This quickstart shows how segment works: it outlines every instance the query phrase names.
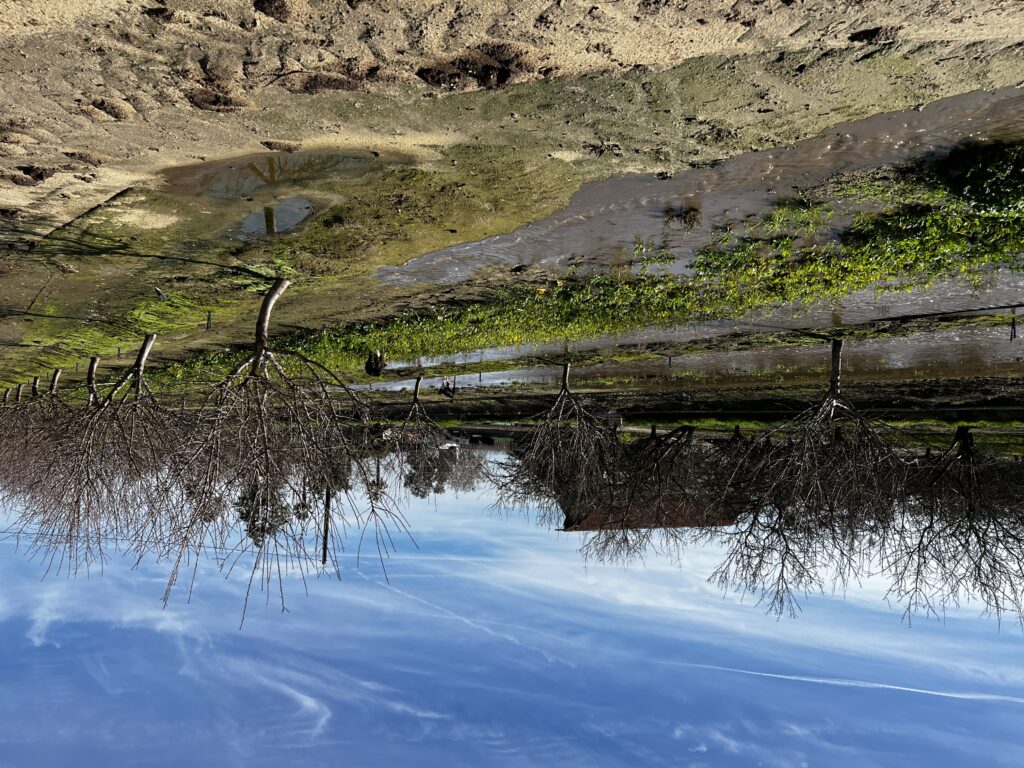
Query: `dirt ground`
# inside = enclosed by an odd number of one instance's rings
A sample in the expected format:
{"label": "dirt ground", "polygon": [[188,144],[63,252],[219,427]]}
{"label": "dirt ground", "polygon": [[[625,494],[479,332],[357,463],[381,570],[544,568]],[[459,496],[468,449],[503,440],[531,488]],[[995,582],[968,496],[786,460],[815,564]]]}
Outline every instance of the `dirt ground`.
{"label": "dirt ground", "polygon": [[[350,149],[377,155],[384,169],[355,186],[334,188],[330,202],[349,199],[341,228],[281,241],[301,276],[277,316],[285,328],[315,328],[371,320],[411,306],[407,295],[388,294],[371,275],[380,264],[399,264],[423,252],[511,230],[560,209],[582,182],[628,171],[671,171],[816,135],[836,124],[973,90],[1024,85],[1024,5],[1017,0],[714,0],[524,0],[517,2],[383,0],[0,0],[0,246],[27,227],[44,232],[70,221],[107,222],[105,235],[165,250],[192,238],[201,222],[183,215],[172,190],[158,191],[162,169],[270,150]],[[7,381],[21,380],[60,365],[75,369],[93,353],[110,357],[144,331],[161,333],[161,347],[171,360],[235,343],[250,325],[256,294],[231,292],[196,266],[93,254],[32,255],[21,240],[0,255],[0,309],[32,310],[40,315],[4,317],[0,330]],[[171,285],[183,300],[179,318],[161,319],[175,302],[155,302]],[[362,234],[357,248],[343,245],[341,230]],[[431,294],[414,298],[427,306],[451,297]],[[275,254],[268,254],[244,254],[251,263],[269,262]],[[204,330],[207,309],[217,315],[213,332]],[[328,252],[318,263],[306,254]]]}
{"label": "dirt ground", "polygon": [[[732,132],[708,130],[706,123],[728,112],[729,129],[763,126],[760,138],[767,144],[793,140],[840,121],[982,87],[1014,86],[1024,80],[1024,5],[1017,0],[721,0],[522,0],[516,3],[409,0],[0,0],[0,212],[10,217],[43,214],[58,222],[83,212],[162,167],[258,150],[262,142],[280,140],[416,152],[429,159],[433,148],[463,141],[480,126],[462,124],[436,98],[470,90],[503,91],[526,82],[601,73],[614,75],[644,67],[662,70],[689,62],[688,78],[710,95],[693,130],[695,138],[725,154],[749,149]],[[602,110],[601,98],[565,117],[565,124],[590,125]],[[743,98],[714,98],[736,85]],[[571,160],[580,147],[552,147]],[[679,159],[667,156],[662,164],[679,165]]]}

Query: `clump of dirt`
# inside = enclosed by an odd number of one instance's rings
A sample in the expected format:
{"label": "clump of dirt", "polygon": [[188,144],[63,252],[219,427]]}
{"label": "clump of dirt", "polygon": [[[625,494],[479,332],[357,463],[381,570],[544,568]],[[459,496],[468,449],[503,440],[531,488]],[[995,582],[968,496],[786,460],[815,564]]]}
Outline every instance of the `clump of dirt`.
{"label": "clump of dirt", "polygon": [[14,178],[15,183],[19,183],[27,185],[39,184],[54,175],[62,171],[71,169],[69,166],[58,166],[20,165],[15,168],[29,181],[21,182]]}
{"label": "clump of dirt", "polygon": [[70,150],[62,152],[66,157],[92,167],[97,167],[103,164],[105,160],[104,157],[96,153],[88,151]]}
{"label": "clump of dirt", "polygon": [[529,53],[524,49],[506,43],[492,43],[479,46],[468,54],[417,69],[416,76],[428,84],[443,90],[455,91],[475,87],[490,89],[505,85],[520,76],[534,73],[537,69]]}
{"label": "clump of dirt", "polygon": [[251,106],[252,101],[240,93],[210,88],[201,87],[195,89],[187,95],[192,105],[201,110],[215,112],[231,112]]}
{"label": "clump of dirt", "polygon": [[237,52],[227,48],[217,48],[211,51],[204,52],[198,63],[207,82],[212,86],[222,88],[230,88],[243,79],[244,75],[242,58]]}
{"label": "clump of dirt", "polygon": [[309,7],[304,0],[254,0],[253,6],[255,10],[280,22],[285,23],[295,20],[309,13]]}
{"label": "clump of dirt", "polygon": [[265,140],[260,143],[269,150],[274,151],[279,151],[289,153],[295,152],[300,150],[302,145],[300,143],[296,142],[280,140]]}
{"label": "clump of dirt", "polygon": [[116,120],[129,120],[137,113],[130,103],[123,99],[107,97],[93,99],[91,106],[103,112]]}
{"label": "clump of dirt", "polygon": [[848,35],[848,41],[856,43],[879,44],[895,41],[901,29],[899,26],[879,26],[865,29],[859,30]]}

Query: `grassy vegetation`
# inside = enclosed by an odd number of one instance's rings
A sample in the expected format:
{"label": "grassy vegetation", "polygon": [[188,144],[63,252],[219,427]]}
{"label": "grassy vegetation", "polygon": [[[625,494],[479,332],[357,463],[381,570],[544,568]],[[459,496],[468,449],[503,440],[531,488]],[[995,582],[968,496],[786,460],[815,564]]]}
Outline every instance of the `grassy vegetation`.
{"label": "grassy vegetation", "polygon": [[[411,359],[534,342],[574,341],[651,325],[666,325],[711,319],[735,319],[772,307],[836,299],[862,289],[905,290],[950,277],[977,281],[995,267],[1018,269],[1024,266],[1024,195],[1017,180],[1024,171],[1024,152],[1015,146],[960,149],[948,164],[910,169],[897,182],[882,211],[859,216],[851,229],[831,241],[807,243],[803,236],[828,226],[829,210],[808,202],[794,202],[775,210],[766,220],[765,229],[781,233],[764,237],[740,235],[697,255],[691,275],[678,278],[652,275],[643,266],[658,259],[654,249],[637,248],[640,275],[622,272],[588,277],[569,275],[546,286],[497,290],[485,303],[450,305],[401,314],[382,322],[360,324],[288,340],[288,345],[338,371],[357,374],[369,349],[384,349],[392,359]],[[233,353],[196,363],[203,370],[231,363]],[[192,367],[179,367],[175,376],[187,378]]]}

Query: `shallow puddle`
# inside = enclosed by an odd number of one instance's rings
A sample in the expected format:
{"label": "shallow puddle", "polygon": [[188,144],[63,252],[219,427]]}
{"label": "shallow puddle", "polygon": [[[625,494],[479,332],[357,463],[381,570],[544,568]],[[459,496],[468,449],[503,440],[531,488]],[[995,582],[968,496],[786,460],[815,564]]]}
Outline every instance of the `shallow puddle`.
{"label": "shallow puddle", "polygon": [[235,236],[237,239],[248,240],[289,231],[295,228],[314,212],[314,205],[309,199],[302,197],[288,197],[273,203],[251,213],[243,219]]}
{"label": "shallow puddle", "polygon": [[246,196],[268,187],[297,185],[326,178],[357,178],[367,172],[373,165],[369,156],[335,152],[270,152],[165,169],[162,173],[163,186],[166,191],[184,195],[197,195],[229,200]]}
{"label": "shallow puddle", "polygon": [[224,238],[251,240],[271,234],[293,231],[315,212],[337,201],[339,194],[331,185],[338,183],[355,183],[376,165],[372,155],[324,151],[320,152],[272,152],[169,168],[161,172],[161,182],[156,192],[184,209],[177,216],[185,222],[182,233],[186,238],[202,242]]}

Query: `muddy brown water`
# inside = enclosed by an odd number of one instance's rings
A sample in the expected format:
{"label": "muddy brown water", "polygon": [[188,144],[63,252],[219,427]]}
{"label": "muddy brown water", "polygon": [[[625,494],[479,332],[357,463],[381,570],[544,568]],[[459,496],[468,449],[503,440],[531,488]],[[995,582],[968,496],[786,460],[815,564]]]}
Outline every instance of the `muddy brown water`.
{"label": "muddy brown water", "polygon": [[[466,280],[482,267],[532,264],[559,270],[575,263],[601,268],[615,263],[631,252],[637,239],[665,245],[676,259],[666,271],[683,274],[694,253],[712,242],[720,228],[734,229],[757,218],[798,189],[821,184],[835,174],[902,162],[949,150],[966,139],[1024,141],[1024,89],[1008,88],[995,91],[980,91],[941,100],[917,110],[884,114],[838,126],[825,135],[786,147],[744,154],[713,167],[684,171],[666,180],[651,174],[624,175],[584,185],[564,210],[509,233],[428,253],[398,267],[383,267],[377,274],[384,281],[403,283],[424,282],[451,284]],[[678,215],[687,210],[699,210],[699,216]]]}
{"label": "muddy brown water", "polygon": [[357,180],[377,165],[372,155],[335,151],[268,152],[165,169],[161,173],[160,191],[194,203],[197,218],[224,223],[212,228],[215,235],[247,240],[294,230],[317,210],[334,202],[336,196],[323,188],[324,181]]}
{"label": "muddy brown water", "polygon": [[358,178],[372,167],[371,157],[348,153],[330,152],[268,152],[165,169],[161,174],[164,190],[171,193],[192,196],[200,196],[231,200],[243,197],[270,187],[309,183],[324,178]]}

